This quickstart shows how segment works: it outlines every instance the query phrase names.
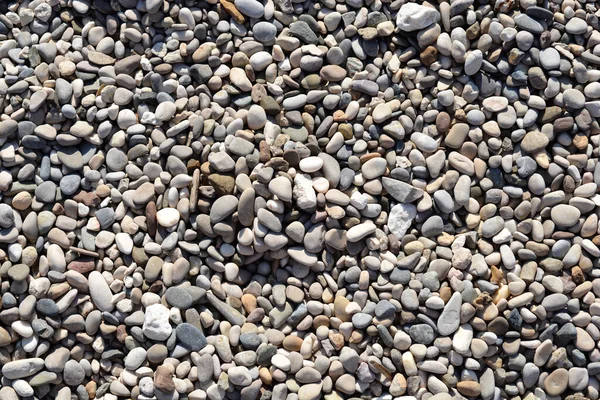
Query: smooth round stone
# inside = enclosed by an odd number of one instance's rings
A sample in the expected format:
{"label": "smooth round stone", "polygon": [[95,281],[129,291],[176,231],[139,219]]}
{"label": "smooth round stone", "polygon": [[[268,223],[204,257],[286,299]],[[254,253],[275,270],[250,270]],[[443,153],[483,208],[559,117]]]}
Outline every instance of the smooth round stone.
{"label": "smooth round stone", "polygon": [[51,181],[41,183],[36,189],[35,192],[35,196],[38,201],[45,203],[51,203],[55,201],[56,195],[56,184]]}
{"label": "smooth round stone", "polygon": [[16,264],[9,268],[7,273],[10,278],[16,281],[23,281],[29,276],[30,270],[29,266],[25,264]]}
{"label": "smooth round stone", "polygon": [[374,158],[367,161],[362,165],[361,170],[362,174],[365,179],[373,179],[377,178],[381,176],[386,172],[387,166],[387,162],[384,158],[378,157],[379,158]]}
{"label": "smooth round stone", "polygon": [[59,159],[63,164],[69,168],[74,170],[78,170],[82,168],[84,164],[83,156],[79,150],[75,148],[62,148],[57,151],[57,155]]}
{"label": "smooth round stone", "polygon": [[451,106],[454,102],[454,93],[452,90],[448,89],[449,90],[440,91],[438,94],[437,98],[440,103],[444,106],[447,107]]}
{"label": "smooth round stone", "polygon": [[418,149],[426,152],[431,153],[437,150],[437,145],[436,140],[429,136],[419,132],[416,132],[411,135],[410,140],[415,144]]}
{"label": "smooth round stone", "polygon": [[352,322],[354,326],[358,329],[364,329],[371,324],[372,318],[374,318],[370,315],[365,313],[357,313],[352,316]]}
{"label": "smooth round stone", "polygon": [[536,131],[531,131],[526,134],[521,143],[521,148],[525,151],[529,153],[534,153],[545,149],[549,142],[548,137],[540,131],[534,130]]}
{"label": "smooth round stone", "polygon": [[345,78],[348,72],[343,68],[336,65],[327,65],[322,68],[320,72],[321,78],[327,81],[338,82]]}
{"label": "smooth round stone", "polygon": [[227,195],[218,198],[213,204],[210,213],[210,218],[211,222],[216,223],[220,222],[226,218],[237,208],[238,202],[237,197],[231,195]]}
{"label": "smooth round stone", "polygon": [[15,222],[15,216],[12,207],[7,204],[0,204],[0,226],[3,228],[8,228],[13,226]]}
{"label": "smooth round stone", "polygon": [[176,104],[171,101],[164,101],[159,104],[156,109],[154,114],[156,119],[160,122],[167,121],[171,119],[175,115],[176,109]]}
{"label": "smooth round stone", "polygon": [[442,233],[444,228],[443,221],[441,217],[436,215],[437,216],[432,216],[425,221],[422,226],[421,229],[422,234],[426,237],[433,237],[438,235]]}
{"label": "smooth round stone", "polygon": [[449,132],[446,136],[444,140],[446,145],[452,148],[459,148],[464,142],[470,130],[470,128],[468,124],[461,123],[457,123],[452,126]]}
{"label": "smooth round stone", "polygon": [[138,347],[133,349],[129,352],[125,358],[125,367],[129,369],[134,370],[138,368],[145,362],[147,353],[145,349],[140,347]]}
{"label": "smooth round stone", "polygon": [[320,158],[315,156],[311,156],[300,160],[299,166],[302,171],[308,173],[313,173],[318,171],[323,167],[324,163],[323,159]]}
{"label": "smooth round stone", "polygon": [[[297,95],[292,97],[288,97],[283,100],[282,105],[284,109],[289,110],[293,110],[298,109],[302,107],[306,104],[307,100],[307,96],[303,94],[299,94]],[[293,140],[301,141],[302,140],[296,139]]]}
{"label": "smooth round stone", "polygon": [[58,315],[59,311],[59,307],[54,300],[44,298],[37,300],[36,305],[36,310],[39,314],[51,317]]}
{"label": "smooth round stone", "polygon": [[190,307],[193,303],[193,299],[191,295],[184,289],[177,287],[169,287],[165,293],[165,298],[170,305],[179,309],[184,310]]}
{"label": "smooth round stone", "polygon": [[271,362],[273,366],[283,371],[289,371],[290,367],[291,367],[291,363],[289,358],[281,354],[276,354],[271,358]]}
{"label": "smooth round stone", "polygon": [[[305,127],[301,126],[303,127],[289,127],[282,129],[282,132],[290,137],[291,140],[299,142],[306,142],[306,141],[308,137],[308,132]],[[289,108],[291,107],[287,107],[285,108]]]}
{"label": "smooth round stone", "polygon": [[485,114],[482,111],[478,110],[472,110],[467,113],[466,119],[467,117],[467,122],[473,125],[479,126],[484,124],[486,120]]}
{"label": "smooth round stone", "polygon": [[574,109],[580,109],[584,107],[585,103],[585,98],[584,94],[580,91],[575,89],[568,89],[563,92],[563,101],[565,105],[569,108]]}
{"label": "smooth round stone", "polygon": [[271,54],[265,51],[261,51],[254,54],[250,57],[250,64],[255,71],[264,71],[273,60]]}
{"label": "smooth round stone", "polygon": [[112,148],[107,152],[106,157],[106,163],[109,168],[113,171],[122,171],[126,167],[128,163],[128,159],[126,154],[122,151],[116,148]]}
{"label": "smooth round stone", "polygon": [[160,344],[155,344],[149,348],[147,352],[146,357],[149,362],[157,364],[161,363],[167,357],[168,353],[168,349],[164,345]]}
{"label": "smooth round stone", "polygon": [[463,382],[458,382],[457,386],[457,390],[462,394],[466,396],[473,397],[479,396],[481,392],[481,387],[480,383],[473,381],[461,381]]}
{"label": "smooth round stone", "polygon": [[547,394],[551,396],[558,396],[562,394],[567,388],[568,382],[568,372],[565,368],[560,368],[553,371],[548,375],[544,381],[544,387]]}
{"label": "smooth round stone", "polygon": [[455,206],[454,200],[450,194],[447,191],[441,190],[434,193],[434,201],[436,205],[442,212],[447,213],[451,213]]}
{"label": "smooth round stone", "polygon": [[288,255],[293,259],[303,265],[312,266],[316,264],[318,260],[315,254],[309,252],[305,249],[301,247],[292,247],[287,249]]}
{"label": "smooth round stone", "polygon": [[569,386],[572,390],[579,391],[584,390],[587,386],[589,382],[589,377],[588,370],[585,368],[578,367],[574,367],[569,370]]}
{"label": "smooth round stone", "polygon": [[248,386],[252,382],[252,378],[247,368],[242,366],[231,367],[227,372],[229,377],[229,381],[234,385],[242,387]]}
{"label": "smooth round stone", "polygon": [[590,83],[589,83],[585,86],[584,91],[585,96],[589,98],[594,99],[600,98],[600,82],[592,82]]}
{"label": "smooth round stone", "polygon": [[82,121],[76,121],[70,129],[70,133],[75,136],[78,137],[82,138],[90,136],[94,131],[94,127],[90,124],[88,122]]}
{"label": "smooth round stone", "polygon": [[576,330],[577,333],[576,336],[575,344],[578,349],[585,352],[591,351],[595,348],[596,344],[594,340],[587,331],[581,328],[577,327]]}
{"label": "smooth round stone", "polygon": [[235,0],[234,4],[237,9],[243,14],[249,17],[254,18],[261,18],[264,13],[264,6],[259,2],[255,0]]}
{"label": "smooth round stone", "polygon": [[66,196],[70,196],[74,194],[78,191],[80,187],[81,177],[78,175],[72,174],[74,175],[68,175],[63,177],[60,181],[59,186],[62,194]]}
{"label": "smooth round stone", "polygon": [[418,324],[412,326],[409,331],[409,333],[414,342],[421,344],[429,344],[433,342],[435,335],[432,327],[428,325],[424,324]]}
{"label": "smooth round stone", "polygon": [[336,380],[335,386],[337,390],[348,395],[352,394],[356,391],[355,386],[356,388],[356,380],[354,376],[349,374],[344,374]]}
{"label": "smooth round stone", "polygon": [[285,177],[278,177],[269,182],[268,186],[270,191],[277,196],[277,198],[283,201],[288,202],[292,201],[292,185],[289,179]]}
{"label": "smooth round stone", "polygon": [[177,326],[176,331],[177,340],[184,346],[189,349],[193,351],[199,351],[205,347],[206,347],[207,343],[206,339],[204,335],[198,328],[191,324],[187,323],[183,323]]}
{"label": "smooth round stone", "polygon": [[0,137],[7,137],[9,136],[17,130],[19,125],[17,121],[12,120],[8,119],[10,120],[5,120],[0,122]]}
{"label": "smooth round stone", "polygon": [[114,94],[114,103],[118,105],[123,106],[129,104],[132,100],[134,95],[129,89],[123,88],[117,88]]}
{"label": "smooth round stone", "polygon": [[543,67],[548,70],[553,70],[559,68],[561,59],[558,51],[551,47],[549,47],[540,51],[540,62]]}
{"label": "smooth round stone", "polygon": [[12,383],[12,387],[18,395],[22,396],[23,397],[29,397],[34,395],[34,389],[30,386],[28,382],[24,380],[17,380],[13,382]]}
{"label": "smooth round stone", "polygon": [[336,46],[329,48],[326,57],[329,64],[338,65],[342,64],[346,59],[346,55],[342,49]]}
{"label": "smooth round stone", "polygon": [[167,227],[171,227],[175,225],[179,222],[180,218],[180,214],[178,210],[173,208],[163,208],[156,213],[156,219],[158,223],[162,226]]}
{"label": "smooth round stone", "polygon": [[274,41],[277,34],[277,29],[275,25],[266,21],[261,21],[252,26],[252,31],[254,39],[262,43],[270,43]]}
{"label": "smooth round stone", "polygon": [[249,332],[245,332],[247,333],[242,333],[240,336],[240,342],[245,349],[254,350],[254,351],[259,347],[262,342],[261,338],[255,333]]}
{"label": "smooth round stone", "polygon": [[559,204],[551,209],[551,217],[553,222],[559,226],[568,227],[575,225],[578,221],[582,213],[575,207],[570,205],[563,204]]}
{"label": "smooth round stone", "polygon": [[40,358],[28,358],[25,359],[10,361],[3,365],[2,369],[2,373],[5,378],[14,380],[15,379],[25,378],[33,375],[44,368],[44,360]]}
{"label": "smooth round stone", "polygon": [[303,384],[310,383],[319,382],[321,378],[321,374],[316,369],[309,367],[304,367],[298,371],[295,376],[297,381]]}
{"label": "smooth round stone", "polygon": [[509,101],[504,97],[497,96],[493,96],[484,99],[482,103],[483,107],[487,110],[493,112],[498,112],[502,111],[507,108]]}
{"label": "smooth round stone", "polygon": [[74,360],[68,360],[65,364],[63,375],[64,382],[70,386],[75,386],[81,384],[84,380],[86,376],[85,370],[83,368],[80,363]]}
{"label": "smooth round stone", "polygon": [[565,30],[570,34],[579,35],[583,34],[587,32],[588,26],[586,21],[580,18],[576,17],[574,17],[569,20],[565,26]]}
{"label": "smooth round stone", "polygon": [[[255,130],[263,128],[267,120],[267,117],[265,111],[262,107],[255,105],[250,107],[247,118],[248,128]],[[256,53],[253,57],[257,54],[260,53]]]}
{"label": "smooth round stone", "polygon": [[383,122],[389,118],[391,117],[392,111],[388,105],[383,103],[379,103],[375,108],[372,115],[373,117],[374,122],[379,123]]}
{"label": "smooth round stone", "polygon": [[548,311],[556,311],[562,309],[566,305],[569,300],[567,296],[561,293],[551,294],[546,296],[542,301],[542,306]]}
{"label": "smooth round stone", "polygon": [[466,75],[475,75],[481,68],[483,61],[483,53],[479,50],[473,50],[467,54],[465,61],[464,67],[464,71]]}

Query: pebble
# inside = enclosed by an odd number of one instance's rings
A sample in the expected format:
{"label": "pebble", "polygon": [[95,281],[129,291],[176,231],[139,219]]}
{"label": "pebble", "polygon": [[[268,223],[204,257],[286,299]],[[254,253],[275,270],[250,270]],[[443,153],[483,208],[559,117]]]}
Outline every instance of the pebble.
{"label": "pebble", "polygon": [[110,288],[105,279],[101,273],[97,271],[92,271],[89,275],[88,279],[90,295],[95,306],[101,311],[109,312],[113,310],[114,306],[112,302],[112,293]]}
{"label": "pebble", "polygon": [[205,347],[206,347],[207,343],[206,339],[203,333],[195,326],[191,324],[187,323],[183,323],[178,325],[176,329],[176,333],[178,341],[184,345],[184,346],[193,351],[199,351]]}

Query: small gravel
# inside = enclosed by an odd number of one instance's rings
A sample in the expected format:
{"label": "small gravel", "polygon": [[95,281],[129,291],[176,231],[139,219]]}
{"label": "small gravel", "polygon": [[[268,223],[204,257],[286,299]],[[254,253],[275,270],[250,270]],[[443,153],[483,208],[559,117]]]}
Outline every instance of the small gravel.
{"label": "small gravel", "polygon": [[599,398],[600,282],[600,196],[600,28],[597,2],[508,0],[431,2],[240,0],[26,0],[0,4],[0,399],[315,400],[370,399],[385,400],[536,399],[595,400]]}

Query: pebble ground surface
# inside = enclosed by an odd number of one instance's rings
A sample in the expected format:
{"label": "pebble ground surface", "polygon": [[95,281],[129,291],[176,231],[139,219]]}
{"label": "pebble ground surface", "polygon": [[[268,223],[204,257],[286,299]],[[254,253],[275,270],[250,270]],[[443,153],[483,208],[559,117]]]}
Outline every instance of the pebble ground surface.
{"label": "pebble ground surface", "polygon": [[597,400],[600,396],[600,155],[600,3],[570,0],[460,0],[431,2],[392,0],[21,0],[0,3],[0,399],[315,400],[361,399],[440,400]]}

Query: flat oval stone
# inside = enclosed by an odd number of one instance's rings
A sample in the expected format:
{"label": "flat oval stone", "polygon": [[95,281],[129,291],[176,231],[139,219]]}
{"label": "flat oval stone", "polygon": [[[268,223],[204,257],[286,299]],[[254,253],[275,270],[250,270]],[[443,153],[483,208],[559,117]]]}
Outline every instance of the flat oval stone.
{"label": "flat oval stone", "polygon": [[100,311],[104,311],[109,312],[113,310],[114,306],[112,302],[112,292],[105,279],[100,272],[96,271],[92,271],[89,275],[88,279],[89,285],[90,294],[91,298],[95,305]]}
{"label": "flat oval stone", "polygon": [[178,325],[176,329],[177,340],[183,345],[193,351],[199,351],[205,347],[206,347],[207,343],[206,339],[204,335],[198,328],[191,324],[187,323],[183,323]]}

